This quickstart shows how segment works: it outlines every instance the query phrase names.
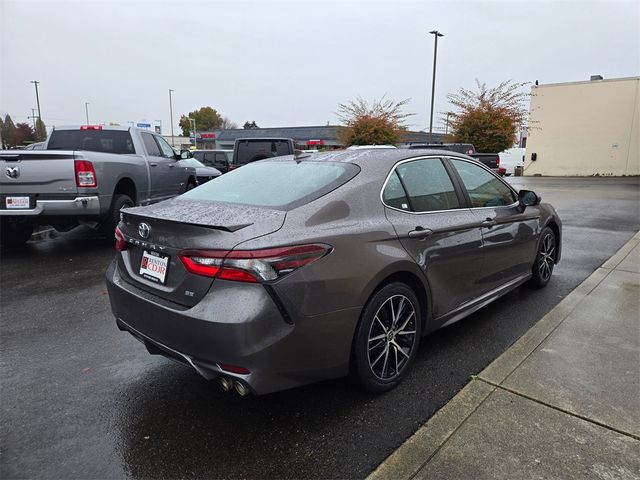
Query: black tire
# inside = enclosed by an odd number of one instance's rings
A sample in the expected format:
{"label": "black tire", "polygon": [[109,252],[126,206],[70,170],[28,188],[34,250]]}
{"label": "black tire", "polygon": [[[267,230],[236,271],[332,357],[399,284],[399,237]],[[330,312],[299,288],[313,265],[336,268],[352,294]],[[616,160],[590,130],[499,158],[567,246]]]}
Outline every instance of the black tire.
{"label": "black tire", "polygon": [[5,246],[10,247],[16,247],[25,244],[30,238],[33,232],[34,226],[30,222],[22,220],[6,219],[2,219],[0,227],[0,243]]}
{"label": "black tire", "polygon": [[550,227],[545,227],[541,233],[536,255],[532,269],[532,277],[530,281],[530,285],[536,288],[542,288],[546,286],[550,280],[553,272],[557,250],[557,240],[554,232]]}
{"label": "black tire", "polygon": [[193,179],[189,179],[185,188],[185,193],[191,190],[197,186],[194,180]]}
{"label": "black tire", "polygon": [[[355,335],[352,356],[352,372],[364,389],[376,393],[381,393],[392,389],[398,385],[409,369],[416,355],[420,340],[422,315],[418,298],[412,289],[404,283],[394,282],[383,287],[372,296],[363,310]],[[403,302],[396,314],[397,325],[393,329],[393,318],[391,312],[397,310],[401,300]],[[397,308],[392,311],[388,302]]]}
{"label": "black tire", "polygon": [[115,194],[112,199],[111,208],[106,218],[100,223],[100,229],[104,234],[113,236],[116,227],[120,220],[120,209],[125,208],[134,207],[134,202],[128,195],[122,194]]}

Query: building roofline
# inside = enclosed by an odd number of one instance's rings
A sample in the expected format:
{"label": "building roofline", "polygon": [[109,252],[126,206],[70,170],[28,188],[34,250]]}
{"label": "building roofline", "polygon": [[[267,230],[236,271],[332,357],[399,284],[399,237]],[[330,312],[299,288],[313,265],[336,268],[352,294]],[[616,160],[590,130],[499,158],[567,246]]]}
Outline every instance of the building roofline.
{"label": "building roofline", "polygon": [[636,81],[640,80],[640,76],[634,76],[630,77],[623,77],[606,79],[598,80],[586,80],[582,81],[562,82],[546,84],[534,85],[533,84],[532,88],[550,87],[572,85],[591,84],[595,84],[608,82],[627,81]]}

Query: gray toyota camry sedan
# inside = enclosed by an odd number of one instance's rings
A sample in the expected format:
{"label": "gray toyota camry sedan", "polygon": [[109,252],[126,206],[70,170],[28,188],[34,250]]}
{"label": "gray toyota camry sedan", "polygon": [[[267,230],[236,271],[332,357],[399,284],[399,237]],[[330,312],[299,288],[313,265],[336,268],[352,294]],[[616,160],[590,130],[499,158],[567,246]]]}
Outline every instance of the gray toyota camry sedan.
{"label": "gray toyota camry sedan", "polygon": [[141,341],[150,353],[163,355],[190,366],[207,379],[217,378],[223,389],[246,393],[263,394],[352,373],[368,391],[383,392],[396,386],[411,367],[422,336],[457,321],[526,282],[535,287],[545,287],[561,254],[561,222],[555,210],[532,191],[517,191],[475,160],[446,150],[362,149],[301,156],[286,156],[252,163],[196,188],[176,198],[150,206],[125,209],[115,233],[117,254],[106,274],[110,299],[118,327]]}

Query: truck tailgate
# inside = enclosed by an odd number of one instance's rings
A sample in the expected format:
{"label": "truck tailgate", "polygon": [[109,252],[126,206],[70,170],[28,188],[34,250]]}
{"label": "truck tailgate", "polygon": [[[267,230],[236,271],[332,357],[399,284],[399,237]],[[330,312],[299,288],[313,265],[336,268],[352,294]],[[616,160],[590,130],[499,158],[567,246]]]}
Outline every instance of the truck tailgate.
{"label": "truck tailgate", "polygon": [[74,153],[70,151],[51,151],[47,150],[30,152],[5,150],[0,152],[0,190],[3,195],[19,194],[44,196],[49,195],[72,195],[78,192],[75,177]]}

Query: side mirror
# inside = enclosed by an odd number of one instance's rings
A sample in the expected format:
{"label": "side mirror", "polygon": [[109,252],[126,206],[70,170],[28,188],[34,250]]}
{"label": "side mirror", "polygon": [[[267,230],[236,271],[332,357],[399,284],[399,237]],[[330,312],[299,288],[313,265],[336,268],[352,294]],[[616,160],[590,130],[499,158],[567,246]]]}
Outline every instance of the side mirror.
{"label": "side mirror", "polygon": [[542,199],[542,198],[532,191],[528,190],[520,190],[518,195],[519,205],[523,211],[527,206],[532,206],[539,205]]}
{"label": "side mirror", "polygon": [[180,159],[183,160],[188,159],[193,157],[193,155],[191,151],[189,150],[181,150],[180,153]]}

